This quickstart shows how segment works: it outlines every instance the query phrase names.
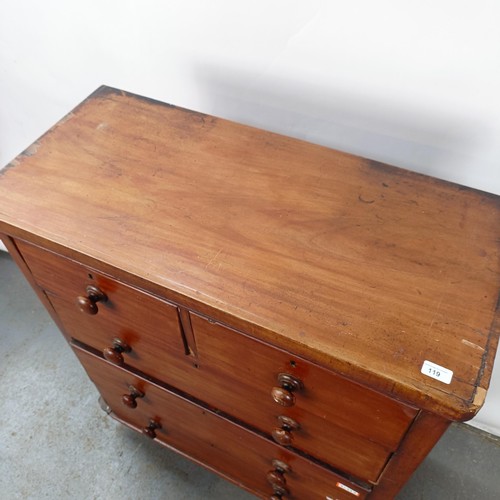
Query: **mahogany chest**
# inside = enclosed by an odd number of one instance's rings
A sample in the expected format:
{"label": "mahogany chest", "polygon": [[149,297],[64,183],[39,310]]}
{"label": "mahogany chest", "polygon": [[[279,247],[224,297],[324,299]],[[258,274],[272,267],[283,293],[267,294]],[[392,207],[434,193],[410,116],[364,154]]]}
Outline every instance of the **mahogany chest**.
{"label": "mahogany chest", "polygon": [[500,201],[494,195],[151,100],[107,87],[100,88],[0,172],[0,231],[3,240],[101,394],[102,407],[116,419],[213,470],[263,499],[392,499],[452,421],[472,419],[485,400],[499,335],[499,291]]}

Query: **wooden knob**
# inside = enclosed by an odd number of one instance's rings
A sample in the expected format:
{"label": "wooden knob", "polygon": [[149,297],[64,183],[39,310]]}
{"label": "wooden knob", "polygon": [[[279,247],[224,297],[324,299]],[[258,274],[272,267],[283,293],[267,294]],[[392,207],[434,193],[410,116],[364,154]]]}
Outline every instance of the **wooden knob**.
{"label": "wooden knob", "polygon": [[158,429],[161,429],[161,424],[153,419],[150,419],[149,424],[148,426],[142,429],[142,433],[152,439],[156,438],[156,432],[154,432]]}
{"label": "wooden knob", "polygon": [[86,296],[77,296],[77,304],[81,312],[92,315],[98,314],[97,302],[105,302],[107,298],[106,294],[100,290],[97,286],[93,285],[88,285],[86,288]]}
{"label": "wooden knob", "polygon": [[276,486],[283,489],[286,488],[286,480],[283,473],[280,471],[276,470],[272,470],[268,472],[266,476],[268,481],[273,487]]}
{"label": "wooden knob", "polygon": [[292,407],[295,403],[295,397],[292,392],[289,391],[280,387],[273,387],[271,393],[272,396],[275,402],[285,407]]}
{"label": "wooden knob", "polygon": [[281,460],[277,459],[273,459],[272,461],[272,465],[274,469],[279,471],[283,473],[290,473],[292,470],[291,466],[289,465],[285,462]]}
{"label": "wooden knob", "polygon": [[116,365],[120,366],[124,364],[124,358],[120,351],[115,350],[113,347],[107,347],[103,349],[103,355],[105,359]]}
{"label": "wooden knob", "polygon": [[282,415],[277,417],[280,423],[280,427],[276,427],[272,432],[272,436],[275,441],[279,444],[286,446],[290,446],[293,441],[293,435],[291,431],[296,430],[300,428],[300,424],[290,417],[288,416]]}
{"label": "wooden knob", "polygon": [[103,348],[103,355],[105,359],[114,364],[120,366],[124,364],[124,358],[122,353],[126,353],[131,352],[131,348],[125,342],[118,338],[113,339],[113,345],[109,347]]}
{"label": "wooden knob", "polygon": [[286,463],[281,460],[275,459],[271,461],[274,469],[268,472],[266,476],[267,480],[271,485],[273,489],[273,494],[270,498],[274,500],[278,499],[279,500],[284,496],[288,495],[288,491],[286,487],[286,480],[284,474],[291,472],[291,467]]}
{"label": "wooden knob", "polygon": [[275,428],[272,432],[272,436],[275,441],[276,442],[281,445],[285,446],[289,446],[293,443],[293,438],[292,433],[287,430],[279,428]]}
{"label": "wooden knob", "polygon": [[274,401],[282,406],[287,407],[293,406],[295,403],[295,397],[293,392],[302,389],[303,385],[301,381],[295,377],[289,374],[285,373],[280,373],[278,376],[278,381],[279,387],[273,387],[271,391],[271,395]]}
{"label": "wooden knob", "polygon": [[90,315],[94,315],[97,314],[98,310],[96,304],[87,297],[85,296],[78,296],[77,299],[77,303],[80,310],[82,312],[86,313]]}
{"label": "wooden knob", "polygon": [[272,484],[274,496],[270,498],[275,498],[282,499],[282,497],[286,496],[290,493],[289,492],[286,488],[278,486],[279,485],[273,485]]}
{"label": "wooden knob", "polygon": [[128,394],[124,394],[122,397],[122,403],[126,406],[133,409],[137,407],[137,403],[136,399],[138,398],[142,398],[144,397],[144,393],[140,391],[133,386],[129,386],[129,389],[130,393]]}

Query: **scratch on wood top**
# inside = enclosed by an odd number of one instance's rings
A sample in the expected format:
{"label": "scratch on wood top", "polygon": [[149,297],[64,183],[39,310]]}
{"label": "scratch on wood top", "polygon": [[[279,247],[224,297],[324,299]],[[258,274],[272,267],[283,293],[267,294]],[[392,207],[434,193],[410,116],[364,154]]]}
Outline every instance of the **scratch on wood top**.
{"label": "scratch on wood top", "polygon": [[216,262],[217,258],[218,258],[222,251],[222,249],[220,249],[208,262],[205,267],[205,269],[207,269]]}
{"label": "scratch on wood top", "polygon": [[429,333],[432,329],[435,323],[436,319],[439,314],[440,308],[442,304],[443,300],[441,297],[438,304],[432,319],[429,325],[428,332]]}
{"label": "scratch on wood top", "polygon": [[484,351],[484,348],[476,344],[465,339],[462,339],[462,343],[468,346],[478,350]]}

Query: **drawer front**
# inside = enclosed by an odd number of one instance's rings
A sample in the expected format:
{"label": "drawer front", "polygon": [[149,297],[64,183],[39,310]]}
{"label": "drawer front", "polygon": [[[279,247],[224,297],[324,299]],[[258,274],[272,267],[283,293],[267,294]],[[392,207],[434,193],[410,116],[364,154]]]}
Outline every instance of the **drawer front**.
{"label": "drawer front", "polygon": [[[279,469],[269,476],[273,483],[280,484],[290,492],[285,498],[298,499],[326,499],[351,500],[357,498],[365,498],[367,491],[360,486],[290,451],[278,446],[266,439],[210,411],[125,370],[112,365],[89,352],[74,346],[75,351],[86,370],[117,418],[138,430],[149,427],[148,434],[155,433],[156,439],[267,499],[274,493],[268,478],[269,472],[274,470],[272,460],[278,460],[288,465],[290,470],[282,474]],[[123,394],[129,395],[129,386],[133,386],[144,395],[135,399],[137,406],[133,409],[122,403]],[[155,423],[150,426],[151,418]],[[158,423],[162,428],[155,428]]]}
{"label": "drawer front", "polygon": [[[256,425],[265,432],[292,439],[291,445],[362,479],[375,482],[390,456],[397,447],[416,414],[416,410],[373,391],[367,389],[308,362],[192,313],[191,320],[199,355],[199,370],[211,384],[205,390],[205,398],[217,407],[250,423]],[[283,406],[274,401],[271,392],[281,388],[277,378],[280,373],[291,375],[302,383],[302,388],[284,392],[292,395],[293,400],[290,406]],[[287,427],[287,417],[301,427],[284,432],[279,428]],[[278,392],[277,397],[284,396]]]}
{"label": "drawer front", "polygon": [[[158,378],[162,377],[167,370],[171,377],[182,376],[188,362],[180,326],[178,311],[174,305],[103,275],[96,271],[53,253],[18,240],[17,244],[37,283],[44,289],[61,321],[66,334],[101,351],[107,349],[110,357],[117,354],[117,364],[122,357],[125,363]],[[105,294],[108,300],[95,303],[96,310],[94,315],[82,311],[77,301],[79,297],[86,298],[88,285],[95,286]],[[120,343],[125,346],[125,352],[121,352]],[[121,340],[117,345],[115,339]]]}

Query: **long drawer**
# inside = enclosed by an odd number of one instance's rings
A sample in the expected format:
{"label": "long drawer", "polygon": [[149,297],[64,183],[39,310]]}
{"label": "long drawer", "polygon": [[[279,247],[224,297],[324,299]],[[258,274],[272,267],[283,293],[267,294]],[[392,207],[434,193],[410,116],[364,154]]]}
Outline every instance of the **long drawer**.
{"label": "long drawer", "polygon": [[389,457],[391,451],[395,450],[417,413],[415,409],[354,383],[318,366],[195,314],[191,314],[191,321],[199,355],[199,371],[204,374],[204,379],[212,381],[209,388],[211,402],[226,412],[243,417],[245,421],[252,422],[279,441],[290,439],[290,445],[310,453],[316,457],[366,480],[375,482]]}
{"label": "long drawer", "polygon": [[[235,483],[267,498],[276,493],[291,499],[326,499],[351,500],[355,498],[365,498],[369,490],[319,465],[277,445],[267,439],[236,424],[214,412],[123,369],[112,365],[94,354],[77,346],[73,347],[82,364],[116,417],[130,426],[186,455],[229,478]],[[130,399],[134,392],[139,395],[134,398]]]}

